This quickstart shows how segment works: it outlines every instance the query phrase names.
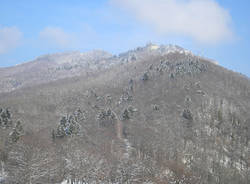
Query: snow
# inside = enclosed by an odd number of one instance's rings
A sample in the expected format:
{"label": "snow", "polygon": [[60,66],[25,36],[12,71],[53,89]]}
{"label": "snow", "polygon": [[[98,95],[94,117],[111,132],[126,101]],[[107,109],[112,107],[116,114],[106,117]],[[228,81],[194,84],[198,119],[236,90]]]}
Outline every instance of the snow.
{"label": "snow", "polygon": [[132,147],[131,144],[128,139],[124,139],[125,149],[125,153],[123,155],[124,160],[125,159],[129,159],[130,156],[132,151]]}
{"label": "snow", "polygon": [[4,164],[5,163],[1,162],[1,166],[0,175],[0,183],[4,181],[7,176],[7,174],[4,169]]}
{"label": "snow", "polygon": [[160,47],[157,45],[151,45],[150,48],[152,50],[156,50]]}
{"label": "snow", "polygon": [[67,179],[65,180],[60,184],[86,184],[88,183],[84,183],[81,181],[76,181],[76,182],[69,180],[71,179]]}
{"label": "snow", "polygon": [[160,46],[158,49],[162,55],[167,54],[174,53],[178,53],[188,55],[193,56],[193,53],[190,51],[182,48],[176,45],[167,45],[165,46]]}
{"label": "snow", "polygon": [[208,136],[212,136],[213,131],[210,126],[206,125],[205,125],[204,129],[206,132]]}

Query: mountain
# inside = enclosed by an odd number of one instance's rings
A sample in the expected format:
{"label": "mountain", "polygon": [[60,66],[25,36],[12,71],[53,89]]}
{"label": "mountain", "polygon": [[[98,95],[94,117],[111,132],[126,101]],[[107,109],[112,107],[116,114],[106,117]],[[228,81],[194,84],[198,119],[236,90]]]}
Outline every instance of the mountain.
{"label": "mountain", "polygon": [[62,53],[40,56],[36,60],[13,67],[0,69],[0,92],[9,92],[19,88],[24,87],[45,83],[68,77],[78,76],[82,74],[86,74],[86,71],[90,72],[94,71],[99,68],[104,68],[112,64],[112,61],[107,62],[108,59],[112,57],[112,55],[106,52],[97,50],[84,53],[76,52]]}
{"label": "mountain", "polygon": [[[249,142],[250,134],[250,83],[249,78],[228,70],[220,66],[213,61],[195,55],[189,51],[175,45],[161,46],[150,44],[121,54],[117,56],[113,56],[104,52],[96,51],[88,53],[67,53],[43,56],[32,62],[9,68],[1,69],[0,76],[1,90],[0,97],[0,156],[2,171],[0,175],[0,183],[81,183],[155,183],[159,184],[176,183],[240,183],[249,184],[250,146]],[[9,78],[13,80],[20,80],[22,84],[15,88],[5,81]],[[53,68],[53,72],[49,73],[49,68]]]}
{"label": "mountain", "polygon": [[100,50],[96,50],[83,53],[78,52],[60,53],[41,56],[33,61],[18,65],[14,67],[4,68],[0,68],[0,92],[9,92],[20,88],[25,87],[46,83],[60,79],[83,75],[90,75],[100,70],[106,69],[115,64],[124,63],[135,60],[137,56],[142,57],[148,52],[161,55],[166,54],[172,52],[177,52],[182,53],[191,54],[191,52],[187,51],[180,47],[171,45],[165,46],[160,46],[149,44],[145,47],[140,47],[135,50],[132,50],[122,54],[120,54],[120,57],[113,56],[109,53]]}

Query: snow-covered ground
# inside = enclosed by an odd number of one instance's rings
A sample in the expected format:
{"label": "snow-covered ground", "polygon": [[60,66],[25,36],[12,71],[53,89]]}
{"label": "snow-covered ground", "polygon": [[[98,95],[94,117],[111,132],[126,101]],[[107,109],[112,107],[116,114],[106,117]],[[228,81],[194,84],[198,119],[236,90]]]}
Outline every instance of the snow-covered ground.
{"label": "snow-covered ground", "polygon": [[80,182],[73,182],[70,180],[65,180],[60,184],[86,184],[88,183],[83,183],[79,181]]}

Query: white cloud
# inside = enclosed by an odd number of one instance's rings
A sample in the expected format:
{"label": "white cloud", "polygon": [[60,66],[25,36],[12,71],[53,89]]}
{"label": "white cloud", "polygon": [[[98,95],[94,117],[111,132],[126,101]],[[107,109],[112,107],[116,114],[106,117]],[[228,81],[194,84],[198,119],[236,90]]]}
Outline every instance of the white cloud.
{"label": "white cloud", "polygon": [[155,29],[159,33],[165,35],[175,34],[184,36],[188,36],[199,42],[207,44],[216,43],[232,39],[233,35],[230,25],[231,23],[231,17],[228,11],[222,7],[214,0],[110,0],[111,3],[119,6],[128,10],[134,16],[139,20],[147,24]]}
{"label": "white cloud", "polygon": [[53,46],[64,48],[70,47],[71,46],[74,39],[73,35],[70,34],[65,32],[64,30],[58,27],[46,27],[41,31],[39,35],[42,40],[47,43]]}
{"label": "white cloud", "polygon": [[21,43],[22,35],[21,31],[17,28],[15,27],[0,27],[0,54],[4,54],[10,51],[10,50],[15,48]]}

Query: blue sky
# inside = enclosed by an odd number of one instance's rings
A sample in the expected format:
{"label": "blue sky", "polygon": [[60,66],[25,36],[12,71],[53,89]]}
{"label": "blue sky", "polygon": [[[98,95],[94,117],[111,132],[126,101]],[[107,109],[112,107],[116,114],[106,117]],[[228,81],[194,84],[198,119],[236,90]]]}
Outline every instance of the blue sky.
{"label": "blue sky", "polygon": [[35,0],[0,0],[0,67],[11,66],[20,63],[29,61],[43,54],[77,50],[82,51],[86,51],[94,49],[101,49],[116,54],[138,46],[142,46],[149,42],[160,44],[177,44],[198,54],[218,61],[220,65],[233,70],[244,74],[250,77],[250,0],[229,0],[225,1],[219,0],[97,0],[88,0],[84,1],[80,0]]}

